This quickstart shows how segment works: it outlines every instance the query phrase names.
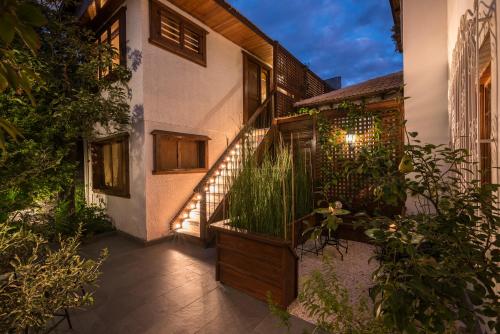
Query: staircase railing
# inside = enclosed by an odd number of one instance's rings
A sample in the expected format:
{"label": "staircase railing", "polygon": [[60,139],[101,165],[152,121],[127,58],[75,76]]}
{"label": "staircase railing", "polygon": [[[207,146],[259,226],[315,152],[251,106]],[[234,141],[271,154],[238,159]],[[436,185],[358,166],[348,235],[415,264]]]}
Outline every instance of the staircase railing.
{"label": "staircase railing", "polygon": [[194,188],[193,194],[177,213],[171,223],[171,229],[175,229],[181,226],[177,221],[182,221],[183,217],[188,217],[192,215],[186,212],[186,208],[192,207],[195,210],[199,210],[199,238],[206,241],[208,229],[208,225],[216,213],[220,211],[234,178],[242,168],[243,158],[243,154],[253,154],[264,140],[272,126],[273,121],[274,103],[274,90],[269,96],[257,109],[201,180]]}

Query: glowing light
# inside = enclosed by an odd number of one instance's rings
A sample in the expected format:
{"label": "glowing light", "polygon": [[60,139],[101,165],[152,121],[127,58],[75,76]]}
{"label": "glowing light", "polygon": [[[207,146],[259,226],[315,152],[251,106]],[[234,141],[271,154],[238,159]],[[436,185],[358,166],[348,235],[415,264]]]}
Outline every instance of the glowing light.
{"label": "glowing light", "polygon": [[350,134],[346,134],[346,138],[345,136],[346,142],[347,144],[351,145],[355,144],[356,140],[356,134],[352,134],[352,133]]}
{"label": "glowing light", "polygon": [[200,201],[202,197],[199,193],[197,196],[198,201],[199,199]]}
{"label": "glowing light", "polygon": [[196,207],[196,204],[192,203],[194,204],[191,204],[190,208],[193,209],[197,208]]}
{"label": "glowing light", "polygon": [[178,224],[175,224],[175,229],[180,229],[181,228],[181,224],[180,223],[176,223]]}

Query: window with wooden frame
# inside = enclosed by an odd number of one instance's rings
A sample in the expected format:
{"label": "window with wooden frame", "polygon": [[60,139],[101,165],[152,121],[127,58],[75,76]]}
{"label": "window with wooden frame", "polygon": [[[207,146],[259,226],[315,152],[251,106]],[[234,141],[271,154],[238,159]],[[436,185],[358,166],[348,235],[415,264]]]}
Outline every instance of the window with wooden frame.
{"label": "window with wooden frame", "polygon": [[154,0],[150,0],[150,35],[149,42],[203,66],[206,66],[206,39],[207,31],[164,5]]}
{"label": "window with wooden frame", "polygon": [[480,126],[480,160],[481,184],[492,184],[492,152],[491,148],[492,140],[492,133],[491,128],[492,124],[491,117],[492,106],[491,99],[491,62],[480,76],[479,96],[480,100],[479,120]]}
{"label": "window with wooden frame", "polygon": [[129,197],[129,138],[128,134],[120,134],[97,140],[91,143],[92,180],[93,188],[94,191],[116,196]]}
{"label": "window with wooden frame", "polygon": [[154,167],[153,174],[181,173],[196,172],[203,172],[207,170],[208,162],[208,143],[209,137],[205,136],[156,130],[152,132],[154,143]]}
{"label": "window with wooden frame", "polygon": [[97,43],[102,44],[106,43],[116,50],[117,54],[113,57],[111,66],[108,68],[103,68],[99,69],[99,78],[102,78],[108,75],[112,69],[119,65],[126,66],[126,28],[125,24],[126,18],[126,11],[123,6],[97,33]]}
{"label": "window with wooden frame", "polygon": [[95,18],[99,12],[100,13],[103,10],[108,1],[109,0],[92,0],[87,8],[87,14],[91,20]]}

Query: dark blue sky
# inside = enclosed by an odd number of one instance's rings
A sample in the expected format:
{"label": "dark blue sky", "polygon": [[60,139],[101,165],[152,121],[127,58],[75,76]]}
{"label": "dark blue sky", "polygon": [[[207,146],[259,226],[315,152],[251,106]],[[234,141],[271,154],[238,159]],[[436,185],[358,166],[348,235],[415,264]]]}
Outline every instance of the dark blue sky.
{"label": "dark blue sky", "polygon": [[401,70],[402,66],[402,56],[396,52],[391,36],[391,29],[393,24],[389,0],[228,0],[232,5],[273,39],[277,40],[289,50],[298,58],[324,79],[338,75],[342,75],[342,85],[347,86],[374,77]]}

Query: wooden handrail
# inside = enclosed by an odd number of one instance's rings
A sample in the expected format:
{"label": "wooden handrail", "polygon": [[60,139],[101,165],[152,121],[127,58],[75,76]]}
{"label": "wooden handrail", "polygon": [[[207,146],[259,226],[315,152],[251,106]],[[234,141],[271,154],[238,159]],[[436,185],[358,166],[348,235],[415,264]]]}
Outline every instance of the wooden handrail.
{"label": "wooden handrail", "polygon": [[[275,92],[274,88],[266,100],[258,107],[253,115],[241,129],[235,137],[213,165],[206,173],[204,177],[200,181],[194,188],[193,193],[201,193],[202,196],[200,208],[200,238],[203,240],[205,236],[206,229],[204,225],[207,223],[206,218],[206,198],[204,188],[207,181],[217,169],[227,155],[235,146],[242,137],[254,124],[259,116],[270,109],[266,109],[270,102],[274,98]],[[178,218],[185,208],[185,207],[194,195],[191,195],[188,200],[176,213],[170,225]],[[272,126],[273,110],[270,110],[271,113],[270,118],[270,127]]]}
{"label": "wooden handrail", "polygon": [[205,175],[195,187],[193,192],[200,192],[200,189],[203,189],[206,182],[211,176],[218,168],[218,167],[223,161],[225,157],[234,147],[241,138],[246,131],[250,129],[260,115],[267,111],[266,108],[270,102],[273,98],[275,91],[274,89],[269,95],[267,99],[258,107],[254,113],[228,146],[224,151],[219,157],[218,159],[207,172]]}

